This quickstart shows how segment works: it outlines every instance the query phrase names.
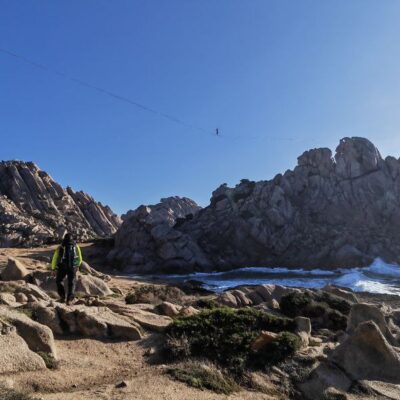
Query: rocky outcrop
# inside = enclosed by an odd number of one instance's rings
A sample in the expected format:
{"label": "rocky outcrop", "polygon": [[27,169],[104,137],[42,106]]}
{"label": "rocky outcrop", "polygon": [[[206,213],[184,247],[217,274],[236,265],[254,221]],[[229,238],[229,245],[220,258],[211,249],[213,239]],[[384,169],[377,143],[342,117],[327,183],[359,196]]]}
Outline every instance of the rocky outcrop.
{"label": "rocky outcrop", "polygon": [[397,347],[399,343],[397,339],[391,331],[383,313],[379,308],[371,304],[363,303],[358,304],[354,304],[351,309],[348,320],[347,327],[347,332],[350,334],[355,333],[354,332],[361,323],[368,321],[373,321],[378,327],[381,332],[389,343]]}
{"label": "rocky outcrop", "polygon": [[224,184],[213,192],[209,206],[196,213],[192,217],[180,220],[176,224],[168,214],[158,213],[157,224],[151,221],[153,212],[163,206],[142,207],[131,213],[117,234],[116,246],[109,258],[116,261],[124,267],[143,272],[166,270],[173,272],[201,270],[223,270],[246,266],[272,266],[279,265],[310,268],[315,267],[326,268],[364,266],[372,262],[374,258],[380,257],[389,262],[400,262],[400,232],[397,228],[400,222],[400,161],[393,157],[382,158],[379,152],[371,142],[363,138],[342,138],[333,158],[331,149],[324,148],[308,150],[300,156],[296,167],[276,176],[272,180],[256,182],[243,180],[233,189]]}
{"label": "rocky outcrop", "polygon": [[377,325],[372,321],[361,322],[356,329],[353,334],[337,347],[332,354],[330,358],[343,370],[354,379],[359,380],[367,379],[370,380],[379,380],[399,384],[400,382],[400,358],[399,354],[387,341]]}
{"label": "rocky outcrop", "polygon": [[77,334],[87,337],[102,338],[109,338],[123,340],[137,340],[141,339],[143,335],[140,326],[130,319],[115,313],[104,307],[87,307],[83,305],[79,305],[70,307],[59,304],[54,307],[51,303],[47,307],[48,312],[47,316],[43,310],[47,306],[34,305],[40,312],[37,314],[43,318],[40,322],[47,325],[58,332]]}
{"label": "rocky outcrop", "polygon": [[33,371],[47,368],[43,359],[39,355],[29,349],[26,343],[14,330],[5,334],[0,334],[0,374],[13,373],[27,371]]}
{"label": "rocky outcrop", "polygon": [[288,294],[300,292],[300,290],[296,288],[285,287],[280,285],[268,284],[263,285],[245,286],[232,290],[228,290],[220,294],[216,299],[217,302],[223,305],[233,308],[251,306],[256,306],[265,303],[269,303],[274,300],[278,302],[280,301],[282,297]]}
{"label": "rocky outcrop", "polygon": [[129,267],[132,271],[141,272],[150,272],[157,269],[166,270],[171,266],[178,269],[180,265],[184,267],[191,264],[194,268],[196,263],[204,261],[201,251],[197,244],[192,241],[189,235],[184,234],[175,228],[190,220],[199,212],[200,208],[195,202],[187,198],[172,197],[161,200],[159,204],[152,206],[141,206],[134,211],[130,211],[123,217],[124,221],[115,236],[115,247],[110,253],[108,258],[117,264]]}
{"label": "rocky outcrop", "polygon": [[70,188],[64,189],[45,172],[41,170],[32,162],[10,161],[0,162],[0,247],[6,247],[22,245],[30,246],[43,244],[59,240],[65,231],[69,229],[76,234],[78,240],[85,240],[97,237],[104,237],[112,235],[120,225],[120,218],[112,212],[110,208],[97,202],[90,196],[82,192],[75,192]]}
{"label": "rocky outcrop", "polygon": [[56,359],[56,349],[54,341],[53,332],[47,327],[33,320],[23,313],[3,306],[0,306],[0,320],[5,320],[15,327],[18,334],[20,336],[24,339],[30,349],[35,352],[42,352],[50,354]]}
{"label": "rocky outcrop", "polygon": [[28,275],[28,272],[24,265],[18,260],[14,258],[10,257],[8,261],[7,265],[0,275],[1,280],[5,281],[22,280]]}

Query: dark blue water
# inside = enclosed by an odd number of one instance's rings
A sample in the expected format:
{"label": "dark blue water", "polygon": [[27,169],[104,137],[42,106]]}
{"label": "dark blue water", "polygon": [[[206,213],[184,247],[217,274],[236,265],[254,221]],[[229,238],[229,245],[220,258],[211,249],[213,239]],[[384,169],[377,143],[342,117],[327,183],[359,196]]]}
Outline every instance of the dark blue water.
{"label": "dark blue water", "polygon": [[353,289],[355,291],[364,291],[374,293],[379,293],[400,295],[400,266],[386,263],[377,258],[369,267],[361,268],[354,268],[338,269],[329,271],[317,269],[312,270],[294,269],[290,269],[282,267],[271,268],[267,267],[251,267],[238,269],[224,272],[208,273],[195,273],[184,275],[162,275],[154,277],[173,283],[176,282],[183,282],[189,280],[195,280],[203,282],[203,287],[216,291],[220,291],[241,285],[272,284],[279,284],[285,286],[312,288],[320,288],[328,284],[333,284]]}

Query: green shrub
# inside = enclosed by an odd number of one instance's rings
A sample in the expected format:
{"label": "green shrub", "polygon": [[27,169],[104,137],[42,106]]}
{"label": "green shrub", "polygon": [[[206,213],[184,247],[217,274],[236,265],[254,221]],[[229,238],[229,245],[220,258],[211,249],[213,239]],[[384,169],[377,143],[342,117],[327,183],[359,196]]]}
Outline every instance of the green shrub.
{"label": "green shrub", "polygon": [[207,309],[211,310],[217,308],[219,308],[219,304],[214,300],[210,299],[200,299],[196,302],[195,307],[198,308],[203,309]]}
{"label": "green shrub", "polygon": [[283,313],[288,316],[293,318],[300,315],[306,307],[310,305],[312,301],[311,295],[307,292],[292,292],[282,297],[280,303],[280,308]]}
{"label": "green shrub", "polygon": [[336,310],[345,315],[349,315],[352,306],[350,302],[346,300],[332,294],[322,291],[316,293],[316,300],[320,302],[324,302],[329,305],[331,309]]}
{"label": "green shrub", "polygon": [[[293,320],[272,315],[259,310],[244,308],[236,310],[228,307],[223,307],[203,311],[199,314],[188,317],[180,317],[174,320],[167,330],[168,337],[177,340],[185,337],[188,342],[189,355],[193,357],[206,357],[210,360],[228,368],[230,372],[240,375],[250,363],[250,358],[254,355],[250,347],[262,330],[272,331],[278,333],[284,331],[294,331],[295,327]],[[167,342],[166,350],[169,357],[176,360],[174,353],[177,349],[169,347]],[[275,355],[270,359],[266,358],[264,365],[275,360]],[[280,344],[284,344],[285,340],[283,338]]]}
{"label": "green shrub", "polygon": [[239,390],[238,385],[228,376],[224,374],[214,365],[209,363],[193,362],[188,362],[178,367],[169,369],[167,372],[175,379],[185,383],[190,386],[203,390],[206,389],[214,391],[215,393],[228,395]]}
{"label": "green shrub", "polygon": [[166,347],[169,353],[169,358],[176,360],[183,360],[188,358],[191,354],[189,341],[186,335],[182,333],[182,335],[178,337],[174,336],[167,336],[166,343]]}
{"label": "green shrub", "polygon": [[347,318],[346,316],[349,312],[351,307],[350,303],[345,300],[340,299],[327,293],[321,292],[292,292],[282,297],[280,304],[280,308],[283,314],[289,317],[293,318],[297,316],[302,316],[310,318],[312,321],[314,328],[325,328],[335,330],[342,330],[346,329],[347,323]]}
{"label": "green shrub", "polygon": [[175,303],[179,303],[181,299],[184,294],[179,288],[172,286],[143,285],[141,285],[131,291],[125,298],[126,303],[129,304],[145,303],[158,304],[164,301],[169,301]]}
{"label": "green shrub", "polygon": [[301,342],[299,337],[293,333],[289,332],[282,332],[276,339],[268,344],[259,351],[256,354],[253,359],[254,365],[262,366],[266,364],[274,364],[279,362],[294,354],[295,352],[299,350],[301,346]]}

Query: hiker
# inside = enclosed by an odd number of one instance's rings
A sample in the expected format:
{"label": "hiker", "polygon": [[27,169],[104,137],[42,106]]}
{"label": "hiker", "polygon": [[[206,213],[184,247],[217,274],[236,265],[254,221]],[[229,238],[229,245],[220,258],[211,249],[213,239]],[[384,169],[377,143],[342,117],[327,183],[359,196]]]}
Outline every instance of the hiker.
{"label": "hiker", "polygon": [[51,266],[53,271],[56,271],[56,281],[58,293],[60,297],[59,302],[65,302],[65,289],[63,283],[64,278],[68,276],[68,290],[66,302],[68,306],[73,301],[74,297],[77,269],[79,268],[83,261],[80,247],[74,242],[70,233],[66,233],[64,237],[62,243],[55,251],[52,260]]}

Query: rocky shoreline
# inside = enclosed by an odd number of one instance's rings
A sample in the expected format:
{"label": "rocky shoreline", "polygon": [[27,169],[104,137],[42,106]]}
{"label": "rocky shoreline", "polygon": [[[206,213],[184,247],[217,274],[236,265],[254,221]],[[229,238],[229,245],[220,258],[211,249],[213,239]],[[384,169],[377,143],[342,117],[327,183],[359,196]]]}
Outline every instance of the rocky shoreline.
{"label": "rocky shoreline", "polygon": [[[52,247],[40,249],[4,249],[0,254],[0,355],[0,390],[10,393],[27,392],[25,399],[76,399],[91,400],[100,395],[117,400],[162,398],[163,394],[172,391],[178,399],[217,399],[221,398],[244,399],[391,399],[400,397],[400,297],[354,292],[334,286],[328,286],[318,291],[274,285],[241,286],[218,294],[203,290],[191,282],[175,286],[137,281],[103,273],[85,264],[78,281],[79,298],[72,307],[55,302],[54,282],[46,268],[46,259]],[[92,366],[103,353],[107,356],[109,373],[102,372],[105,366],[83,369],[70,358],[83,352],[89,345],[93,354],[86,353],[82,362]],[[84,246],[88,261],[92,264],[103,250]],[[139,363],[148,377],[145,385],[142,373],[131,363]],[[56,382],[50,387],[48,380]],[[123,354],[131,354],[127,360]]]}

